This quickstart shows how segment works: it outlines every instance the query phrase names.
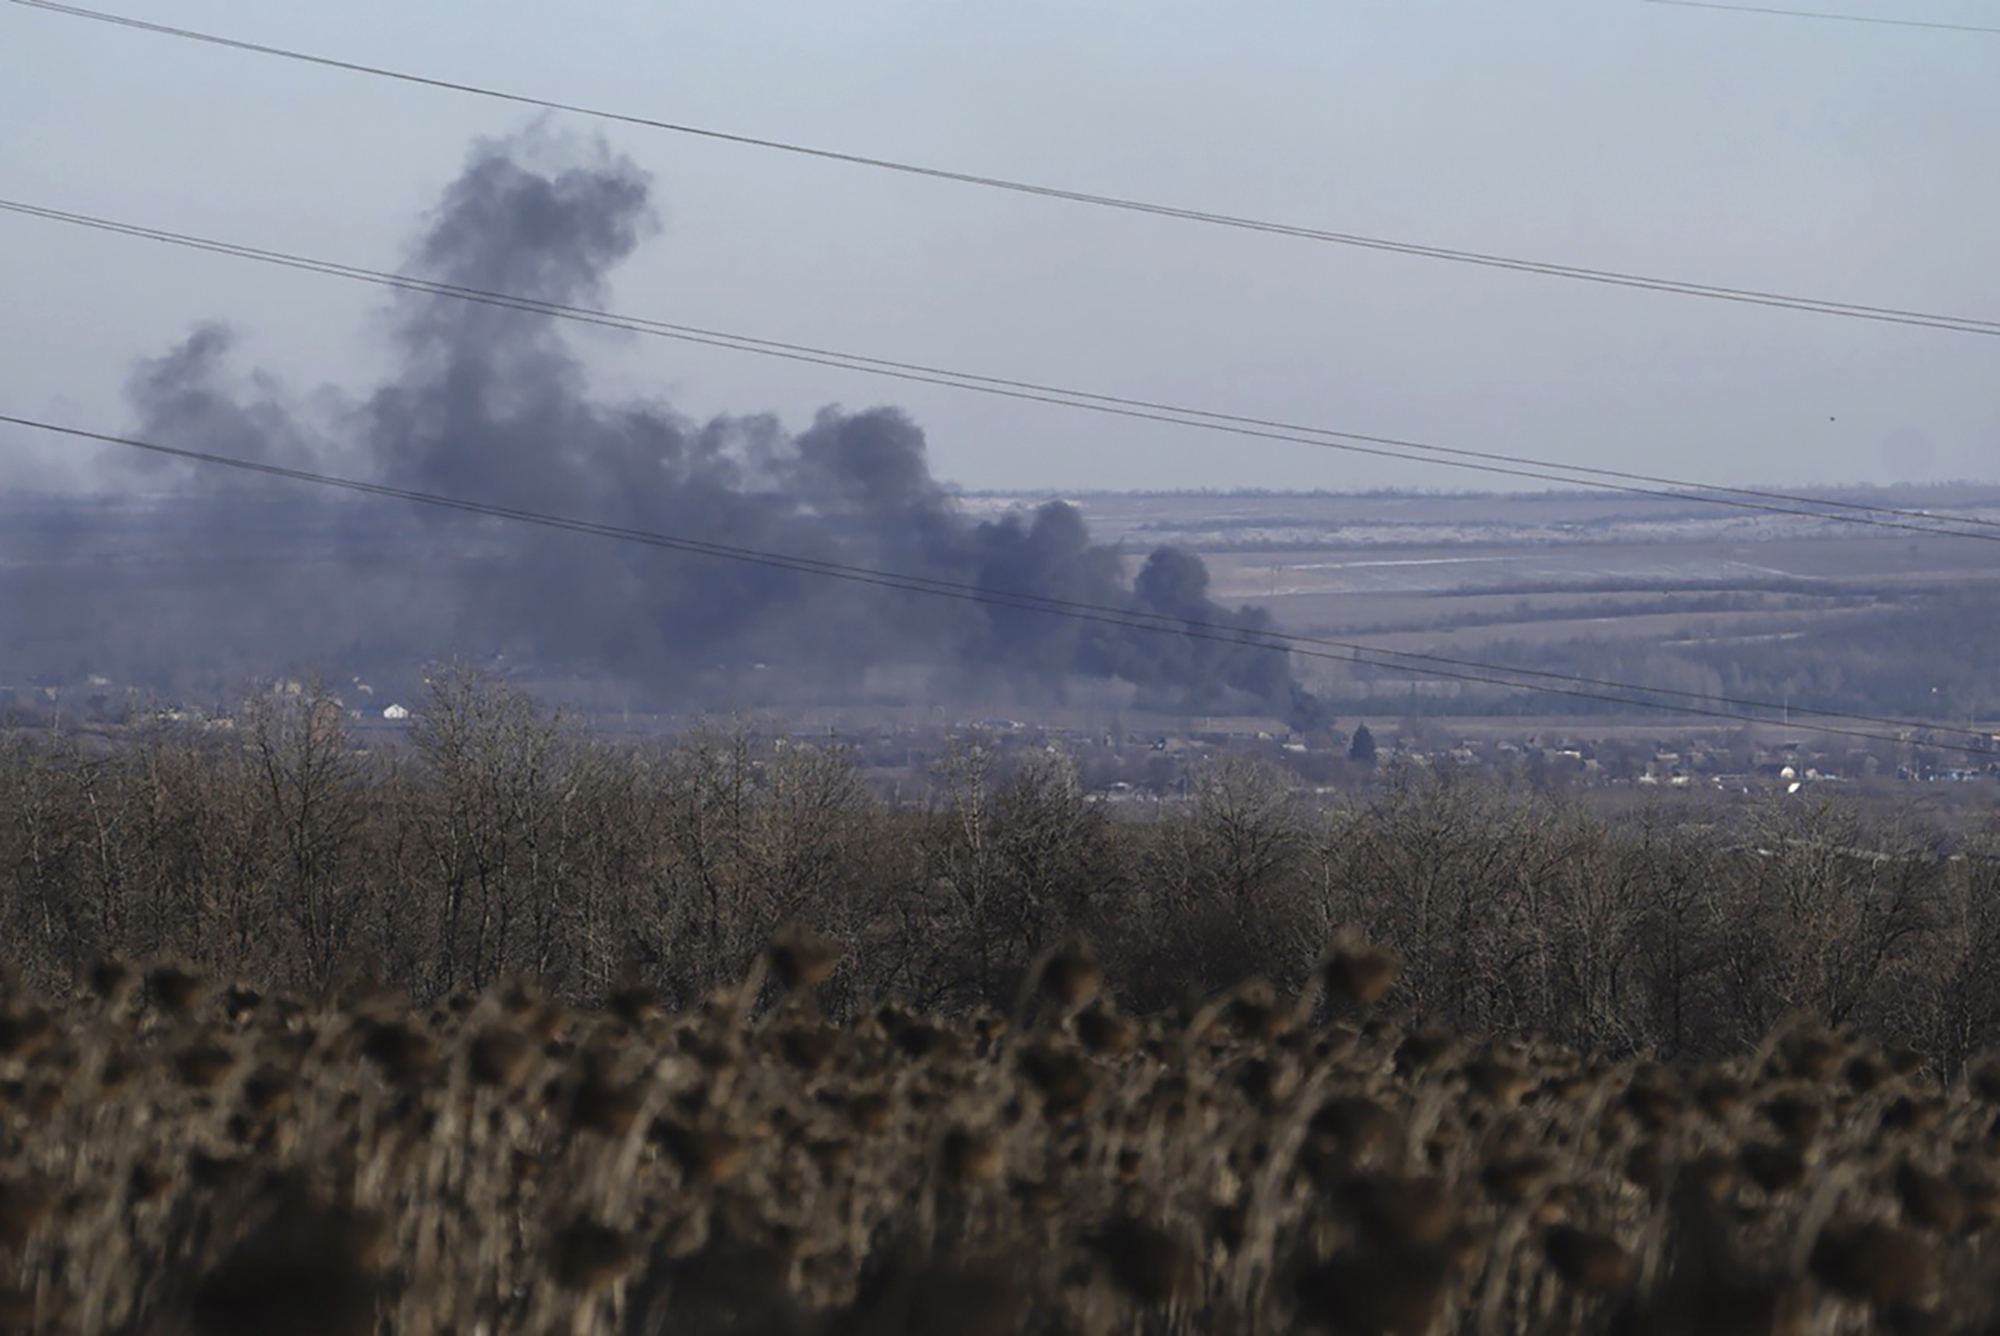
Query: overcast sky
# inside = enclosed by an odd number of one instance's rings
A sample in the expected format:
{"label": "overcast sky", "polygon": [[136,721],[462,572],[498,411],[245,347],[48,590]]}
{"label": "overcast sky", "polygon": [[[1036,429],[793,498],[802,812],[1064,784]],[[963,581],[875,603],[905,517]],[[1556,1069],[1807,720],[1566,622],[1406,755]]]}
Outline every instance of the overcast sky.
{"label": "overcast sky", "polygon": [[[101,0],[107,9],[372,64],[762,137],[1340,231],[1827,299],[2000,319],[2000,36],[1775,18],[1616,0],[1376,0],[946,4],[908,0],[548,3],[356,0],[339,5]],[[1214,228],[905,177],[564,115],[550,129],[595,135],[651,172],[663,228],[615,278],[610,305],[623,312],[874,355],[1409,439],[1726,483],[1800,484],[2000,476],[2000,340],[1581,284]],[[0,196],[376,268],[396,268],[474,140],[520,130],[529,113],[495,102],[129,31],[0,3]],[[236,327],[250,362],[304,395],[324,386],[364,389],[383,369],[381,290],[0,214],[0,410],[114,432],[132,423],[120,389],[135,359],[158,355],[204,319]],[[800,426],[819,405],[904,404],[925,427],[938,475],[971,488],[1494,486],[1480,474],[1141,424],[652,340],[580,331],[603,395],[664,399],[693,414],[773,410]],[[0,477],[65,456],[76,452],[0,428]],[[1929,0],[1925,19],[1995,24],[1991,0]],[[1853,2],[1853,12],[1916,16],[1914,5]]]}

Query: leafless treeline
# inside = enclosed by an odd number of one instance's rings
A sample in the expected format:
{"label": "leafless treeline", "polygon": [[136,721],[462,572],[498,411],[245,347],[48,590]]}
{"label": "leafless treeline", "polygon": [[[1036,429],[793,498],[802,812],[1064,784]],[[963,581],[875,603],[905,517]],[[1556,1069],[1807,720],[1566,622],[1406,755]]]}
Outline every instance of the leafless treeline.
{"label": "leafless treeline", "polygon": [[10,967],[44,990],[68,988],[101,954],[180,958],[273,987],[312,993],[379,984],[426,1000],[528,974],[556,993],[588,1001],[635,977],[688,1004],[740,973],[779,924],[802,919],[844,944],[849,963],[827,1005],[894,995],[926,1008],[1009,1007],[1037,953],[1075,931],[1089,935],[1132,1008],[1158,1008],[1256,973],[1293,988],[1336,932],[1350,926],[1403,952],[1405,1002],[1415,1011],[1476,1032],[1531,1033],[1615,1052],[1726,1053],[1801,1013],[1918,1044],[1949,1071],[2000,1036],[2000,839],[1977,840],[1948,858],[1929,832],[1871,827],[1854,810],[1796,802],[1743,812],[1727,830],[1675,814],[1611,824],[1573,805],[1413,774],[1391,778],[1365,801],[1330,809],[1305,803],[1253,761],[1225,758],[1202,773],[1185,803],[1129,820],[1088,799],[1066,757],[1039,753],[1008,768],[970,742],[942,762],[927,806],[895,806],[873,797],[840,750],[719,728],[649,751],[573,731],[518,693],[464,671],[441,671],[408,747],[363,751],[333,699],[313,692],[248,701],[230,733],[161,726],[112,753],[59,734],[0,743],[0,923]]}

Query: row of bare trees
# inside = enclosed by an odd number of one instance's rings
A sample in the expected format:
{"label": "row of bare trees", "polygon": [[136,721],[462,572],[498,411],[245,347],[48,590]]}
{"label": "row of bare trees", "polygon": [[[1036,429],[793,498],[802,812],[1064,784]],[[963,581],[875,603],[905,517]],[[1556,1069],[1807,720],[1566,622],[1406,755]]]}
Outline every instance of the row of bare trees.
{"label": "row of bare trees", "polygon": [[1185,801],[1127,812],[1092,799],[1060,751],[1008,758],[963,738],[938,762],[927,802],[900,806],[875,797],[840,748],[715,727],[658,747],[616,745],[569,726],[516,691],[464,669],[440,668],[409,738],[366,746],[331,693],[315,688],[248,698],[227,731],[163,724],[119,737],[11,734],[0,746],[0,924],[8,967],[42,989],[69,988],[100,954],[184,959],[267,986],[311,993],[375,984],[428,1000],[523,975],[581,1001],[637,979],[686,1004],[735,977],[780,924],[804,920],[848,948],[829,1006],[890,995],[942,1010],[1010,1003],[1037,954],[1078,932],[1094,940],[1128,1006],[1149,1010],[1257,973],[1296,987],[1331,937],[1351,927],[1402,951],[1407,1006],[1478,1033],[1532,1032],[1620,1051],[1710,1052],[1748,1045],[1784,1018],[1804,1013],[1921,1043],[1949,1067],[2000,1038],[2000,840],[1955,841],[1843,807],[1794,801],[1720,811],[1685,805],[1612,822],[1576,805],[1410,770],[1389,773],[1367,797],[1333,808],[1307,801],[1255,760],[1223,757],[1197,774]]}

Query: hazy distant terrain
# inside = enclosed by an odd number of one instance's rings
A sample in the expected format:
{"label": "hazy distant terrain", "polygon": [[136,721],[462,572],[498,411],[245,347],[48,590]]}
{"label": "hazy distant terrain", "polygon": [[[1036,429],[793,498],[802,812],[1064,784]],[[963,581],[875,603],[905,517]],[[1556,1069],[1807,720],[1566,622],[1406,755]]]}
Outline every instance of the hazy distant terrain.
{"label": "hazy distant terrain", "polygon": [[[1150,543],[1173,542],[1205,558],[1217,602],[1264,607],[1290,633],[1636,683],[1759,696],[1846,709],[1889,711],[1957,723],[1990,720],[2000,708],[1989,671],[2000,592],[2000,551],[1987,541],[1718,505],[1702,498],[1569,492],[1531,495],[1317,494],[1090,494],[1067,496],[1102,540],[1139,553]],[[2000,520],[2000,486],[1952,485],[1809,491],[1831,503],[1894,508],[1931,517],[1889,520],[1919,526]],[[1496,692],[1406,672],[1357,675],[1338,663],[1301,664],[1302,679],[1336,698],[1417,689],[1481,712]],[[973,507],[1020,505],[1024,498],[982,494]]]}
{"label": "hazy distant terrain", "polygon": [[[1214,606],[1262,608],[1280,630],[1378,650],[1435,653],[1482,666],[1522,667],[1624,682],[1968,725],[2000,714],[1990,672],[2000,608],[2000,565],[1984,541],[1729,508],[1700,500],[1583,493],[1524,495],[1090,494],[1059,498],[1078,511],[1098,548],[1122,553],[1127,581],[1164,544],[1203,560]],[[415,678],[421,658],[386,632],[429,617],[450,624],[449,594],[480,582],[439,576],[520,562],[508,525],[439,522],[401,501],[350,500],[300,513],[277,488],[194,509],[175,499],[81,501],[15,496],[0,502],[9,560],[0,570],[0,603],[41,608],[33,636],[20,629],[0,647],[0,685],[102,676],[159,690],[232,690],[244,677],[306,670],[401,685]],[[724,667],[680,691],[710,691],[706,704],[807,708],[949,704],[974,717],[987,702],[1017,713],[1130,703],[1130,684],[1080,682],[1056,695],[1023,695],[998,681],[986,697],[899,669],[898,648],[884,645],[879,667],[863,677],[815,684]],[[1296,674],[1344,715],[1617,714],[1610,703],[1538,697],[1520,688],[1356,663],[1346,648],[1327,648],[1330,659],[1298,658]],[[223,595],[242,564],[253,564],[270,588],[334,589],[362,614],[332,663],[290,654],[270,609]],[[1828,494],[1828,499],[1932,514],[2000,521],[2000,489],[1960,485]],[[556,694],[584,700],[611,688],[618,674],[515,659],[510,671]],[[1026,517],[1056,497],[969,493],[952,502],[966,526]],[[631,577],[700,582],[729,563],[670,552],[641,553]],[[209,669],[188,662],[185,639],[161,610],[193,608],[218,628]],[[649,709],[682,708],[690,697],[648,700],[645,687],[619,678],[611,695]],[[448,648],[479,656],[510,647],[459,642]],[[381,607],[382,638],[371,640],[369,607]],[[32,596],[48,587],[75,591],[60,602]],[[865,596],[907,603],[912,596],[865,590]]]}

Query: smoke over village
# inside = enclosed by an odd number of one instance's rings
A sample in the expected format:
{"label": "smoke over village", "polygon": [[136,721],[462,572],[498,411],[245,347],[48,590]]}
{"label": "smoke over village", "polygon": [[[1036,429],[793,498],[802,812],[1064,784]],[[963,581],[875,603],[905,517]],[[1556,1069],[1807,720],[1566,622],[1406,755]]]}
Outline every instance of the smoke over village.
{"label": "smoke over village", "polygon": [[[759,564],[682,553],[142,456],[107,459],[123,490],[151,497],[146,557],[94,550],[107,539],[83,503],[15,532],[51,573],[16,612],[21,643],[62,643],[89,625],[92,661],[72,666],[163,683],[310,668],[340,674],[406,672],[436,656],[502,657],[545,674],[614,683],[657,704],[728,706],[750,693],[860,693],[897,671],[937,698],[1060,701],[1080,681],[1127,684],[1143,709],[1260,712],[1308,729],[1327,722],[1317,702],[1293,681],[1285,656],[1253,643],[1275,624],[1265,611],[1217,606],[1201,558],[1169,546],[1144,554],[1129,580],[1122,552],[1094,541],[1078,511],[1058,501],[999,518],[971,519],[929,467],[923,428],[896,407],[825,408],[799,430],[757,412],[696,422],[664,402],[602,399],[558,316],[406,291],[390,299],[394,375],[366,391],[286,386],[254,370],[255,351],[226,326],[206,323],[129,374],[130,431],[141,440],[600,524],[965,586],[991,598],[946,599]],[[428,216],[405,271],[428,282],[566,306],[602,306],[619,263],[661,236],[653,181],[626,158],[533,133],[478,144]],[[1176,635],[1022,608],[1014,595],[1217,629],[1204,636]]]}

